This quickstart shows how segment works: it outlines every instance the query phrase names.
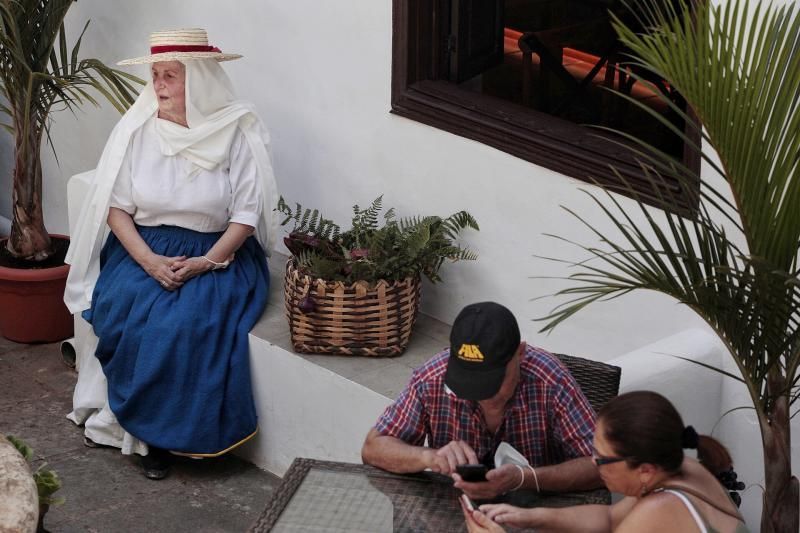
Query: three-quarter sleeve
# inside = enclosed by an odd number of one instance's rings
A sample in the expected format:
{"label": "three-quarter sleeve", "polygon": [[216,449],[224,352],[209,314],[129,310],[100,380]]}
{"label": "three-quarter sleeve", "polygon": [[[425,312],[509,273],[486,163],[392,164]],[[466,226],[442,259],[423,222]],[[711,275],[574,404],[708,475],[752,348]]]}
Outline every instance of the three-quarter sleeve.
{"label": "three-quarter sleeve", "polygon": [[264,207],[260,187],[257,164],[243,133],[238,130],[231,147],[229,166],[229,173],[231,189],[231,204],[229,208],[229,221],[256,227]]}
{"label": "three-quarter sleeve", "polygon": [[122,210],[133,216],[136,211],[136,206],[133,198],[132,183],[131,154],[132,147],[129,145],[124,158],[110,197],[110,207],[114,207]]}

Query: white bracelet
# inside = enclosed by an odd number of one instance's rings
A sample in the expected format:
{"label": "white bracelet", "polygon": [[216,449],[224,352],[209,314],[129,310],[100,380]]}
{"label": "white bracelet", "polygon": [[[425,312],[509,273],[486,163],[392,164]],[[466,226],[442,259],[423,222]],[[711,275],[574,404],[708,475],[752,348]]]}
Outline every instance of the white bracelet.
{"label": "white bracelet", "polygon": [[541,492],[537,474],[536,473],[534,468],[530,465],[526,465],[531,471],[533,475],[535,481],[536,489],[537,492]]}
{"label": "white bracelet", "polygon": [[228,267],[230,263],[229,259],[223,262],[216,262],[210,259],[206,256],[205,255],[201,257],[213,265],[213,266],[212,270],[223,269]]}
{"label": "white bracelet", "polygon": [[516,491],[517,490],[523,486],[524,482],[524,472],[523,468],[519,465],[515,463],[513,464],[519,469],[521,477],[519,484],[514,488],[509,491],[510,492]]}

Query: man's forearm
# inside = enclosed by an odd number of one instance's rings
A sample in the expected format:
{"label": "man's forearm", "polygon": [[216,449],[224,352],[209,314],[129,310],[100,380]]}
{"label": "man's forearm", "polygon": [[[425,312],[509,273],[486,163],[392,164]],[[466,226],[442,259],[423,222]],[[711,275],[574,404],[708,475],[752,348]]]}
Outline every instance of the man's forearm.
{"label": "man's forearm", "polygon": [[427,455],[434,452],[428,448],[410,445],[395,437],[380,435],[372,429],[362,449],[362,459],[364,463],[372,465],[394,473],[411,473],[423,471],[429,467]]}
{"label": "man's forearm", "polygon": [[540,491],[563,492],[587,490],[604,487],[596,467],[590,457],[581,457],[556,465],[535,467],[536,478],[529,468],[524,469],[526,472],[524,488],[537,490],[536,481],[537,478]]}

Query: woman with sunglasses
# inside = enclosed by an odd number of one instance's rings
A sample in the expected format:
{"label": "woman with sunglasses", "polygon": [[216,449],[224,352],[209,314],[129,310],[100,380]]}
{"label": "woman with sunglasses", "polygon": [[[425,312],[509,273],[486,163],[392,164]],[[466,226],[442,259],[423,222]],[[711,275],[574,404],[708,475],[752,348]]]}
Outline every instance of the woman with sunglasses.
{"label": "woman with sunglasses", "polygon": [[[736,506],[714,474],[731,470],[731,459],[726,449],[712,437],[698,436],[691,426],[685,427],[678,412],[666,398],[654,392],[638,391],[618,396],[603,407],[599,414],[594,440],[594,461],[601,477],[610,491],[626,495],[622,500],[612,506],[592,505],[564,508],[539,508],[523,509],[504,504],[487,504],[474,511],[463,509],[470,533],[504,531],[502,525],[517,527],[533,527],[538,531],[655,532],[730,532],[739,533],[748,531]],[[683,448],[697,448],[699,461],[684,456]]]}

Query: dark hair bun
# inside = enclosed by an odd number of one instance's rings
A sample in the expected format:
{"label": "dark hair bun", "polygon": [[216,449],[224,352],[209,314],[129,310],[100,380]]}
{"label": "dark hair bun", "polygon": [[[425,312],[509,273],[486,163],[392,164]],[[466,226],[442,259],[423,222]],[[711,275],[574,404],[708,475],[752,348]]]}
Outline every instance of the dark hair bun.
{"label": "dark hair bun", "polygon": [[698,447],[699,437],[695,429],[691,426],[686,426],[683,431],[681,436],[681,440],[682,448],[687,449],[695,449]]}
{"label": "dark hair bun", "polygon": [[738,508],[741,504],[741,497],[737,492],[745,489],[745,484],[738,480],[737,474],[732,467],[727,470],[718,473],[716,476],[719,481],[729,492],[731,498]]}

